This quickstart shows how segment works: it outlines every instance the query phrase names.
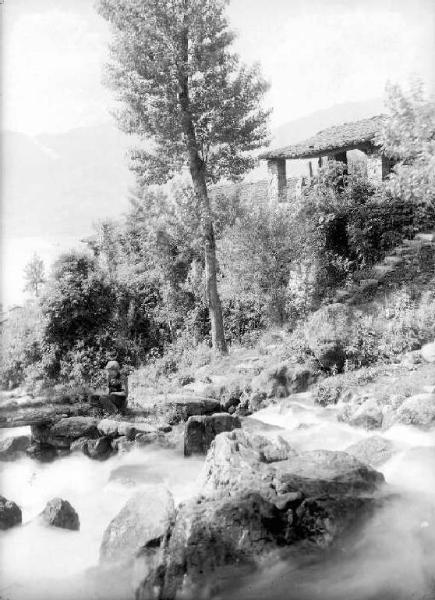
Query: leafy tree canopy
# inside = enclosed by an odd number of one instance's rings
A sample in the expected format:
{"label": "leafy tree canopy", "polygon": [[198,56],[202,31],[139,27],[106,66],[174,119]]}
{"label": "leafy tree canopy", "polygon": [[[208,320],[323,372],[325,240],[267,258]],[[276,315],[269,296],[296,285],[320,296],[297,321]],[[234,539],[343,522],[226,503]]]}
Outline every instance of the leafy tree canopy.
{"label": "leafy tree canopy", "polygon": [[118,114],[121,126],[126,132],[139,134],[141,138],[154,141],[152,151],[138,150],[133,154],[134,167],[143,183],[164,183],[187,165],[186,142],[180,107],[183,100],[187,100],[196,138],[197,148],[209,182],[215,182],[222,178],[236,180],[255,164],[250,152],[264,145],[267,137],[267,118],[269,113],[258,106],[268,86],[260,75],[258,66],[248,67],[240,64],[238,56],[230,49],[234,38],[224,13],[228,0],[99,0],[98,6],[101,14],[114,25],[114,41],[111,48],[113,61],[108,68],[109,83],[118,93],[118,99],[126,105]]}

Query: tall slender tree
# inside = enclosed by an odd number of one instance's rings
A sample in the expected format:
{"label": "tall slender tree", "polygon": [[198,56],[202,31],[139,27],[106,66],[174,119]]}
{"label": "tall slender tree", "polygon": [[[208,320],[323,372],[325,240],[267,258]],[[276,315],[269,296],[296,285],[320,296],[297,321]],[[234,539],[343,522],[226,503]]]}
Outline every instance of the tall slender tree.
{"label": "tall slender tree", "polygon": [[215,236],[208,190],[209,185],[222,179],[237,180],[255,164],[252,151],[266,144],[268,134],[267,123],[269,112],[260,107],[267,86],[257,66],[247,67],[240,64],[238,56],[230,49],[235,35],[229,30],[225,10],[229,0],[97,0],[97,7],[101,15],[113,25],[112,61],[108,67],[108,82],[117,92],[123,107],[118,113],[121,128],[128,133],[137,134],[144,140],[152,140],[152,150],[138,150],[133,153],[133,168],[142,184],[162,184],[187,167],[195,192],[200,202],[202,231],[205,248],[206,284],[213,346],[224,354],[226,349],[221,303],[218,292]]}

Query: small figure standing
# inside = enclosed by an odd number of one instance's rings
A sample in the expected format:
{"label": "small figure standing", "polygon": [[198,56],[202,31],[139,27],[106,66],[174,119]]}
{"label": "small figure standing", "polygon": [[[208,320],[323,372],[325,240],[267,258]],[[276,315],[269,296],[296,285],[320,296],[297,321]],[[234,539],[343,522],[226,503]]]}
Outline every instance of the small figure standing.
{"label": "small figure standing", "polygon": [[126,410],[128,393],[128,383],[127,378],[121,375],[119,362],[112,360],[107,363],[105,368],[107,375],[108,391],[108,395],[93,394],[91,397],[91,404],[96,407],[100,408],[112,414],[115,413],[122,413]]}

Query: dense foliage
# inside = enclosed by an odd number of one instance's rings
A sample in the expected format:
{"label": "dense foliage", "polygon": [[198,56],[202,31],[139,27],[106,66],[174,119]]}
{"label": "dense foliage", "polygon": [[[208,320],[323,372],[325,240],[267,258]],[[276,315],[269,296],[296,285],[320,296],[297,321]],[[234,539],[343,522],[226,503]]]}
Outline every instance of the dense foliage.
{"label": "dense foliage", "polygon": [[268,111],[261,109],[261,101],[268,86],[259,73],[258,66],[250,68],[240,64],[239,57],[231,50],[234,37],[225,14],[228,0],[173,0],[169,2],[157,2],[153,0],[99,0],[97,6],[101,15],[112,24],[114,40],[110,48],[112,61],[109,67],[109,80],[123,106],[118,119],[125,132],[137,134],[147,147],[135,150],[133,166],[140,184],[164,184],[184,170],[189,173],[195,197],[192,201],[201,217],[195,236],[202,242],[205,259],[205,290],[213,348],[223,354],[227,352],[221,300],[218,292],[214,213],[210,203],[208,185],[222,179],[237,180],[255,165],[254,151],[266,143]]}
{"label": "dense foliage", "polygon": [[[211,340],[206,293],[205,259],[200,235],[202,208],[190,185],[180,178],[169,188],[137,187],[127,214],[117,222],[101,221],[88,244],[88,252],[63,255],[55,264],[41,302],[6,324],[1,369],[1,385],[10,387],[26,381],[98,382],[99,373],[107,359],[115,357],[126,365],[155,364],[158,371],[176,371],[183,360],[183,352],[199,347],[203,355]],[[431,104],[396,92],[391,121],[383,133],[384,143],[398,162],[390,179],[376,186],[360,174],[347,176],[340,164],[329,162],[293,204],[272,206],[221,188],[210,196],[216,238],[218,266],[217,275],[221,291],[227,342],[251,344],[258,331],[274,325],[297,331],[303,319],[326,299],[332,298],[337,288],[348,285],[405,238],[412,238],[417,231],[434,227],[435,211],[429,168],[433,159],[433,114]],[[409,290],[392,297],[388,308],[361,320],[349,351],[354,367],[389,359],[433,336],[434,299],[429,292],[422,298]],[[289,353],[294,353],[295,333]]]}

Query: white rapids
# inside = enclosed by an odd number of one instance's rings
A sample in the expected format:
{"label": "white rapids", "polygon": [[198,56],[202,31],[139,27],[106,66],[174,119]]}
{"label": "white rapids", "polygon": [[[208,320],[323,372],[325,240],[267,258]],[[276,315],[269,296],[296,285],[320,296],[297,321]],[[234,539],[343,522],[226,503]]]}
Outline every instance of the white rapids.
{"label": "white rapids", "polygon": [[[73,455],[45,464],[24,458],[8,463],[0,463],[1,493],[21,506],[23,513],[23,525],[0,533],[0,599],[12,600],[109,600],[108,595],[89,595],[89,589],[82,585],[87,570],[98,563],[98,551],[105,528],[127,499],[142,486],[161,483],[170,489],[178,502],[196,493],[195,483],[204,459],[184,459],[181,451],[157,449],[151,446],[125,454],[118,455],[105,462],[92,461],[81,455]],[[347,552],[334,551],[321,559],[305,558],[268,562],[260,572],[234,582],[228,589],[212,597],[222,600],[435,600],[435,431],[421,431],[413,427],[395,426],[380,434],[396,443],[399,451],[377,470],[383,471],[394,497],[366,526],[355,546]],[[315,406],[307,394],[300,394],[260,411],[246,420],[246,427],[269,437],[283,436],[294,448],[301,450],[325,449],[340,450],[373,434],[338,422],[335,409]],[[37,517],[47,501],[56,496],[68,499],[80,515],[80,532],[73,532],[47,528],[38,523]],[[126,588],[122,594],[113,592],[111,600],[134,600],[132,591]]]}

